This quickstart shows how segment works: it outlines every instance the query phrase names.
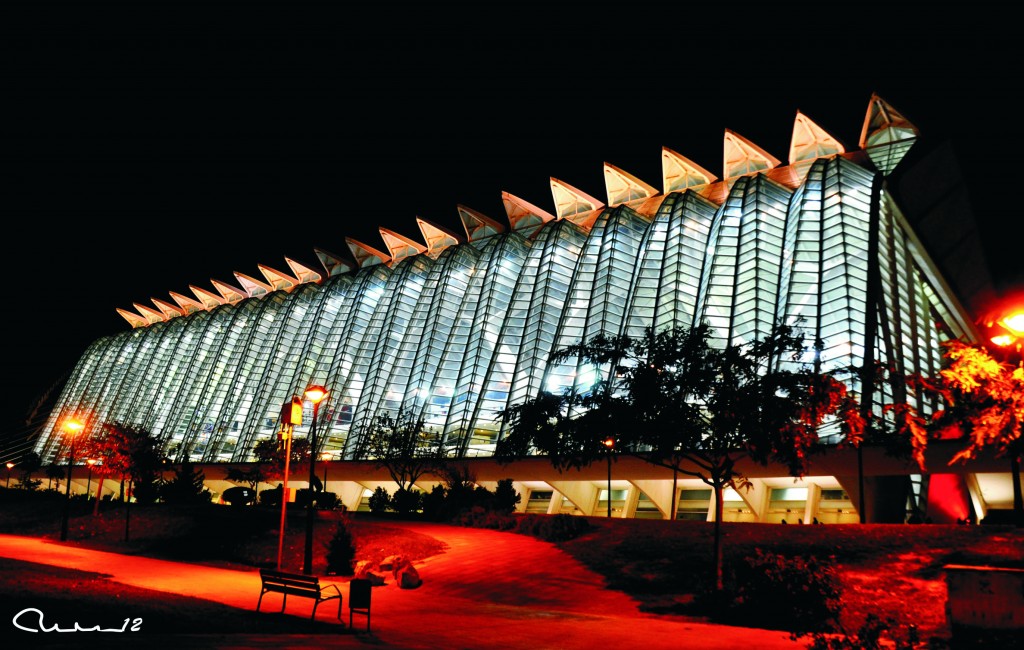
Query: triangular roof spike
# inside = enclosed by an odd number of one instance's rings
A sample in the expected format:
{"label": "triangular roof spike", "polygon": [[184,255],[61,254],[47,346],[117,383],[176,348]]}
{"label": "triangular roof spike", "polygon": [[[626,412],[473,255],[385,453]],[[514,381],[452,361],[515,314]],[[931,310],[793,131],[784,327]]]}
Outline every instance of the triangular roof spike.
{"label": "triangular roof spike", "polygon": [[859,146],[863,149],[874,146],[918,137],[920,133],[917,127],[876,94],[872,94],[865,117],[859,142]]}
{"label": "triangular roof spike", "polygon": [[205,309],[209,310],[228,302],[224,297],[213,293],[205,289],[200,288],[193,285],[189,285],[189,288],[203,305]]}
{"label": "triangular roof spike", "polygon": [[505,227],[498,222],[477,211],[460,204],[457,208],[459,216],[467,235],[467,240],[471,242],[481,240],[501,233],[505,231]]}
{"label": "triangular roof spike", "polygon": [[115,309],[133,328],[144,327],[150,323],[145,318],[133,312],[119,308]]}
{"label": "triangular roof spike", "polygon": [[314,251],[328,273],[328,277],[332,277],[346,273],[350,271],[354,268],[350,263],[338,255],[315,247]]}
{"label": "triangular roof spike", "polygon": [[724,138],[724,170],[723,175],[726,180],[780,166],[781,161],[747,139],[726,128]]}
{"label": "triangular roof spike", "polygon": [[789,163],[793,164],[802,161],[809,161],[819,158],[847,152],[842,143],[828,133],[804,114],[798,110],[796,114],[789,153]]}
{"label": "triangular roof spike", "polygon": [[294,274],[299,283],[319,283],[323,277],[320,274],[300,263],[290,258],[285,257],[285,261]]}
{"label": "triangular roof spike", "polygon": [[176,306],[155,298],[150,298],[151,302],[163,313],[166,318],[172,318],[184,315],[184,310]]}
{"label": "triangular roof spike", "polygon": [[268,284],[275,290],[280,290],[289,291],[300,283],[298,279],[282,272],[258,263],[257,267],[266,279]]}
{"label": "triangular roof spike", "polygon": [[680,191],[690,188],[701,187],[715,182],[719,179],[716,175],[669,148],[663,146],[662,154],[663,193],[668,194],[675,191]]}
{"label": "triangular roof spike", "polygon": [[604,166],[604,174],[608,205],[614,206],[635,201],[644,200],[660,193],[657,189],[625,171],[605,161]]}
{"label": "triangular roof spike", "polygon": [[150,324],[166,321],[167,318],[164,314],[146,306],[138,303],[133,303],[133,306],[142,317]]}
{"label": "triangular roof spike", "polygon": [[374,266],[380,264],[387,264],[391,262],[391,257],[387,254],[377,249],[349,237],[345,237],[345,241],[353,255],[359,269]]}
{"label": "triangular roof spike", "polygon": [[503,191],[501,196],[507,216],[513,231],[521,231],[527,236],[531,235],[541,226],[548,222],[557,219],[554,215],[520,198]]}
{"label": "triangular roof spike", "polygon": [[205,310],[206,306],[200,302],[175,292],[169,292],[169,294],[174,301],[180,306],[186,315]]}
{"label": "triangular roof spike", "polygon": [[274,287],[268,284],[237,271],[233,273],[240,284],[250,298],[265,295],[274,291]]}
{"label": "triangular roof spike", "polygon": [[424,253],[427,251],[427,247],[404,236],[391,230],[379,226],[378,230],[394,262],[400,261],[400,260],[410,256]]}
{"label": "triangular roof spike", "polygon": [[417,217],[416,221],[424,240],[427,245],[427,250],[426,254],[430,257],[436,259],[444,249],[462,243],[457,235],[447,229],[419,217]]}
{"label": "triangular roof spike", "polygon": [[211,282],[216,290],[220,293],[226,303],[231,304],[235,304],[248,297],[248,294],[226,283],[211,278]]}
{"label": "triangular roof spike", "polygon": [[555,213],[558,218],[569,218],[575,215],[595,211],[605,206],[601,201],[551,176],[550,185],[555,206]]}
{"label": "triangular roof spike", "polygon": [[181,309],[185,315],[187,315],[205,310],[206,307],[200,302],[196,300],[175,292],[169,292],[170,296]]}

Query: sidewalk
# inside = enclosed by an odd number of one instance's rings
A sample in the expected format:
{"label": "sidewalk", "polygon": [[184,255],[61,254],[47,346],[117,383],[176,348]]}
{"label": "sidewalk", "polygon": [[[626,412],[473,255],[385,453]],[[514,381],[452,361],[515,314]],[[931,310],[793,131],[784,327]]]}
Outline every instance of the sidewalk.
{"label": "sidewalk", "polygon": [[[788,633],[686,621],[682,618],[642,613],[627,595],[604,588],[603,579],[552,545],[524,535],[419,522],[398,523],[447,542],[448,551],[415,564],[424,584],[413,590],[401,590],[392,582],[372,590],[371,633],[365,633],[366,617],[356,615],[353,630],[342,629],[338,635],[189,635],[186,630],[151,644],[147,636],[147,648],[287,649],[372,647],[401,650],[593,650],[601,647],[652,650],[732,650],[738,648],[765,650],[804,648],[803,644],[789,640]],[[0,556],[112,575],[112,580],[131,585],[205,599],[252,611],[261,590],[258,570],[240,571],[101,552],[34,538],[0,535]],[[313,604],[307,599],[289,598],[287,613],[308,617]],[[109,641],[108,648],[131,647],[139,642],[127,633]],[[327,620],[337,612],[329,602],[317,610],[317,620]],[[281,602],[276,594],[267,594],[262,607],[276,612]],[[344,595],[343,618],[348,623],[348,583],[340,583]],[[68,639],[68,647],[80,646],[81,638]]]}

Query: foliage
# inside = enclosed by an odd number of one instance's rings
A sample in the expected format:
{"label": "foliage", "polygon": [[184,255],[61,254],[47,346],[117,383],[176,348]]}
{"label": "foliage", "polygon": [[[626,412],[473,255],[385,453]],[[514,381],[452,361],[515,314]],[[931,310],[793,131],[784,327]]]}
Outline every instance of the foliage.
{"label": "foliage", "polygon": [[964,447],[954,455],[949,464],[968,462],[987,449],[993,449],[997,457],[1008,456],[1010,460],[1014,518],[1018,526],[1024,526],[1024,497],[1021,492],[1020,457],[1024,450],[1022,427],[1024,420],[1024,363],[1014,366],[994,360],[983,347],[952,340],[944,343],[943,366],[936,377],[914,376],[908,378],[908,385],[926,398],[938,402],[941,406],[928,421],[909,405],[900,405],[898,412],[901,429],[912,441],[914,456],[922,470],[926,472],[924,454],[930,438],[955,438],[964,442]]}
{"label": "foliage", "polygon": [[834,559],[798,555],[789,557],[757,548],[753,557],[749,557],[736,569],[734,599],[729,616],[735,616],[754,627],[784,629],[796,634],[831,630],[838,622],[841,611],[841,587]]}
{"label": "foliage", "polygon": [[60,482],[66,478],[66,468],[56,464],[50,464],[45,467],[44,471],[51,486],[53,481],[57,481],[57,489],[60,485]]}
{"label": "foliage", "polygon": [[522,496],[513,488],[513,479],[509,478],[499,480],[495,489],[493,498],[494,508],[496,512],[510,513],[514,511],[515,507],[521,500]]}
{"label": "foliage", "polygon": [[37,489],[41,485],[41,481],[32,479],[32,475],[42,467],[42,461],[38,453],[31,451],[21,457],[17,464],[17,466],[21,472],[21,477],[19,481],[18,487],[33,490]]}
{"label": "foliage", "polygon": [[[261,481],[266,482],[282,479],[284,475],[285,459],[285,442],[275,437],[259,440],[253,447],[253,451],[259,471],[262,476]],[[292,439],[291,448],[291,456],[289,464],[289,474],[302,471],[303,466],[307,468],[310,457],[310,449],[309,440],[305,438]],[[257,468],[253,468],[252,472],[248,474],[246,480],[250,482]]]}
{"label": "foliage", "polygon": [[209,503],[211,499],[211,492],[204,487],[205,475],[200,469],[194,467],[188,459],[183,459],[179,466],[175,469],[174,475],[164,487],[163,498],[169,504],[185,505],[190,504]]}
{"label": "foliage", "polygon": [[400,514],[406,514],[418,511],[421,507],[422,497],[420,491],[416,490],[407,490],[403,488],[399,488],[392,497],[390,506],[392,510]]}
{"label": "foliage", "polygon": [[424,419],[400,409],[395,416],[386,412],[375,415],[364,428],[361,435],[362,447],[359,453],[364,457],[374,462],[377,468],[386,468],[390,476],[400,489],[411,490],[418,479],[425,473],[443,466],[447,455],[442,436],[425,428]]}
{"label": "foliage", "polygon": [[557,470],[578,468],[606,457],[605,438],[613,437],[615,453],[629,453],[646,461],[701,480],[713,488],[715,495],[715,571],[718,588],[722,585],[720,529],[724,488],[741,489],[749,485],[736,466],[744,458],[763,465],[773,461],[786,465],[793,477],[805,473],[808,452],[818,441],[818,428],[829,418],[839,418],[854,436],[859,425],[853,402],[837,372],[819,372],[808,358],[818,358],[804,344],[803,336],[791,326],[779,325],[763,338],[744,345],[711,346],[711,328],[704,324],[693,328],[674,328],[658,332],[649,327],[641,338],[600,336],[554,352],[550,364],[568,361],[601,369],[610,379],[601,380],[585,392],[568,390],[560,396],[544,392],[499,414],[509,433],[497,444],[496,457],[509,460],[537,452],[548,455]]}
{"label": "foliage", "polygon": [[97,458],[98,462],[93,467],[93,471],[101,476],[111,476],[120,478],[123,486],[126,480],[133,484],[135,497],[141,503],[151,502],[157,498],[156,482],[162,456],[158,442],[148,429],[135,425],[113,422],[102,426],[99,435],[88,440],[83,451],[83,457]]}
{"label": "foliage", "polygon": [[356,551],[352,535],[349,529],[347,517],[338,519],[334,533],[327,545],[326,559],[327,563],[327,573],[340,576],[354,576],[354,563]]}
{"label": "foliage", "polygon": [[915,412],[908,426],[914,443],[915,457],[924,470],[923,452],[930,436],[920,433],[925,426],[932,436],[962,438],[967,445],[952,458],[951,463],[972,460],[984,449],[993,448],[998,456],[1019,455],[1024,449],[1022,442],[1022,424],[1024,420],[1024,364],[1016,367],[996,361],[980,346],[969,345],[957,340],[944,343],[944,366],[936,377],[913,376],[909,379],[910,385],[927,397],[939,400],[942,406],[933,416],[930,422],[923,422]]}
{"label": "foliage", "polygon": [[248,485],[253,493],[257,492],[259,483],[266,481],[268,479],[267,470],[265,466],[259,463],[242,467],[232,467],[228,468],[226,475],[227,480]]}
{"label": "foliage", "polygon": [[544,515],[528,514],[519,517],[515,532],[532,536],[548,542],[562,542],[574,539],[590,530],[590,523],[586,518],[565,514]]}
{"label": "foliage", "polygon": [[913,650],[918,647],[920,640],[916,627],[912,624],[908,625],[905,633],[896,638],[885,639],[886,632],[891,634],[897,627],[896,621],[890,617],[884,619],[871,612],[857,631],[851,634],[843,633],[829,633],[820,631],[810,634],[810,643],[807,650]]}
{"label": "foliage", "polygon": [[235,486],[230,488],[225,489],[221,496],[224,501],[231,505],[236,506],[251,505],[256,499],[256,492],[248,487],[239,486]]}
{"label": "foliage", "polygon": [[372,513],[379,514],[386,512],[391,506],[391,497],[386,489],[382,486],[377,486],[373,493],[369,498],[368,505]]}

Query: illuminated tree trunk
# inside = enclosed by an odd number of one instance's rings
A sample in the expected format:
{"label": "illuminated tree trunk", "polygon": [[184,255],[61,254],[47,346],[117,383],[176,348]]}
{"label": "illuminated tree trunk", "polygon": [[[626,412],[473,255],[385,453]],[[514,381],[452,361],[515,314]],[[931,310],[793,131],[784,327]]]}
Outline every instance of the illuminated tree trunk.
{"label": "illuminated tree trunk", "polygon": [[723,486],[720,481],[715,480],[713,484],[714,490],[715,505],[714,536],[714,554],[715,592],[720,592],[724,589],[723,572],[723,558],[721,534],[721,523],[723,515]]}

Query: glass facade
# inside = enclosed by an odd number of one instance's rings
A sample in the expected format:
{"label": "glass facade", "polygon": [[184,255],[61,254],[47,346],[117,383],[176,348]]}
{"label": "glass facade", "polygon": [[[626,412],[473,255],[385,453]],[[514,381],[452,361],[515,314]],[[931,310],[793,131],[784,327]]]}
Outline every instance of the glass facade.
{"label": "glass facade", "polygon": [[[638,335],[645,329],[711,323],[716,344],[748,342],[766,334],[777,320],[799,325],[809,340],[823,340],[822,367],[861,365],[870,357],[908,373],[933,373],[940,365],[939,337],[970,337],[969,318],[939,281],[933,265],[885,187],[885,178],[912,143],[915,132],[908,122],[888,123],[873,97],[860,150],[848,153],[801,115],[788,165],[782,166],[733,135],[722,181],[667,149],[663,193],[620,174],[607,206],[562,184],[553,187],[557,212],[553,215],[506,194],[507,226],[460,208],[467,237],[428,237],[428,247],[390,246],[385,254],[350,240],[354,266],[323,256],[324,276],[303,268],[290,283],[284,274],[267,272],[268,285],[240,275],[241,289],[215,283],[218,294],[194,288],[196,300],[172,294],[180,309],[166,303],[127,317],[133,329],[97,340],[83,353],[35,447],[45,460],[59,452],[62,416],[85,413],[92,424],[115,421],[140,425],[154,432],[176,456],[199,462],[249,461],[256,441],[276,434],[281,405],[315,382],[332,391],[320,408],[319,441],[336,458],[362,458],[362,428],[378,413],[403,410],[421,414],[461,457],[489,456],[503,433],[496,413],[539,392],[591,386],[603,370],[569,360],[553,366],[546,361],[554,350],[601,333]],[[297,436],[307,433],[313,410],[309,403]]]}

